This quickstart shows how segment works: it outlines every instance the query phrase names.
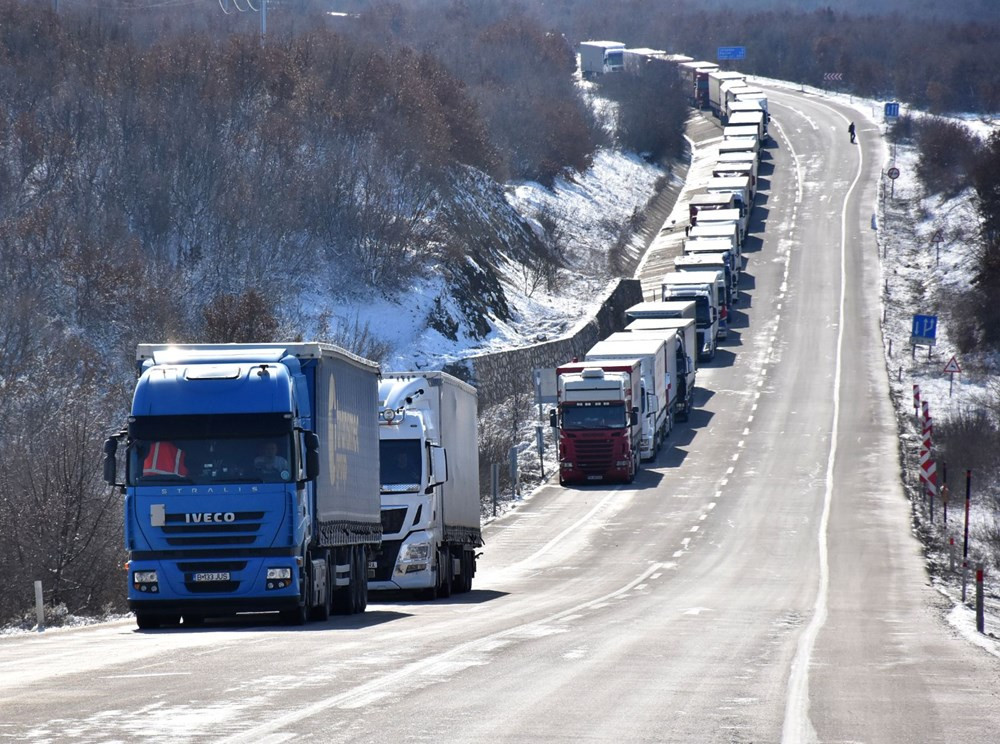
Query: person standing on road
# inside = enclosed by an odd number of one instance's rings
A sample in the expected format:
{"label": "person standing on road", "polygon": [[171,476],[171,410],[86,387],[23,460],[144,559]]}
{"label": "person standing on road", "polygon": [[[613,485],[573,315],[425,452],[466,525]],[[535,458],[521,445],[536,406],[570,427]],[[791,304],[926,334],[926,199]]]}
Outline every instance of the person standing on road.
{"label": "person standing on road", "polygon": [[856,141],[856,129],[853,120],[849,125],[848,129],[851,143],[854,144]]}

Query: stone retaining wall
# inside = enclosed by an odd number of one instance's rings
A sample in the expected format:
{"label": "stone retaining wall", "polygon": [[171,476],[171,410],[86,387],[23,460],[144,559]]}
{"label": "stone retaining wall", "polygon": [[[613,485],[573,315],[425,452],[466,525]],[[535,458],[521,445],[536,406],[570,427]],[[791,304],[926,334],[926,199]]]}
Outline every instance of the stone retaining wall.
{"label": "stone retaining wall", "polygon": [[638,279],[618,279],[610,284],[605,298],[593,317],[583,320],[568,334],[555,340],[542,342],[527,347],[473,356],[449,367],[448,371],[467,380],[477,387],[480,408],[492,406],[517,392],[533,392],[533,369],[555,367],[576,357],[581,359],[592,346],[612,333],[623,330],[625,323],[624,311],[629,307],[643,301],[641,283]]}

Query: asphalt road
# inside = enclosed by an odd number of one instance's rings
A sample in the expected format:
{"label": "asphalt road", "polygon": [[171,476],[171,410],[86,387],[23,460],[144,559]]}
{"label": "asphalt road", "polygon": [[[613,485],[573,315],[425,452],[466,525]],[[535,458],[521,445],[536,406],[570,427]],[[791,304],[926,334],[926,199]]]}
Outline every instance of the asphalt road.
{"label": "asphalt road", "polygon": [[[899,457],[879,334],[879,275],[871,218],[882,152],[875,125],[822,99],[776,90],[770,96],[776,142],[766,152],[738,313],[715,361],[699,372],[698,410],[631,487],[546,488],[486,530],[486,546],[472,593],[434,602],[376,601],[364,615],[294,628],[244,620],[185,630],[137,631],[132,622],[0,640],[0,737],[18,741],[317,742],[996,742],[1000,731],[999,663],[957,636],[944,620],[945,601],[930,587],[899,481]],[[859,125],[859,145],[849,145],[846,115]]]}

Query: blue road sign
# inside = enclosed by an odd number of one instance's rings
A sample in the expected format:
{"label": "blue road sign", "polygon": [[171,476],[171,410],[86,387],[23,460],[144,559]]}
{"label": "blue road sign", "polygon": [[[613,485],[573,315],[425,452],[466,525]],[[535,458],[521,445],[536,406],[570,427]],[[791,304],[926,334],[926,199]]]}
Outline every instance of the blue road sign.
{"label": "blue road sign", "polygon": [[746,56],[746,48],[743,46],[730,46],[728,47],[718,47],[717,54],[717,60],[743,60]]}
{"label": "blue road sign", "polygon": [[936,337],[937,316],[929,315],[914,315],[912,320],[911,341],[919,343],[929,344],[933,344]]}
{"label": "blue road sign", "polygon": [[884,106],[884,114],[885,118],[897,118],[899,115],[900,104],[897,102],[887,102]]}

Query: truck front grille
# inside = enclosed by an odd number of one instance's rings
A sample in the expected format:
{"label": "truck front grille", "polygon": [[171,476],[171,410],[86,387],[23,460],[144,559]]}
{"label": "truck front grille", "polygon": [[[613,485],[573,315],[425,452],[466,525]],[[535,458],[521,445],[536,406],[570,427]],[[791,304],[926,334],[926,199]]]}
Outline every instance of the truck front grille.
{"label": "truck front grille", "polygon": [[392,574],[402,542],[402,540],[390,540],[388,541],[383,541],[375,553],[377,564],[375,571],[375,575],[370,579],[376,581],[388,581],[392,579]]}
{"label": "truck front grille", "polygon": [[399,507],[397,508],[386,508],[381,510],[381,518],[383,534],[397,534],[402,530],[407,511],[407,507]]}
{"label": "truck front grille", "polygon": [[209,547],[251,545],[255,543],[262,526],[264,511],[249,511],[245,512],[235,512],[233,521],[225,522],[187,522],[184,514],[166,514],[165,523],[161,528],[167,545],[173,547]]}

